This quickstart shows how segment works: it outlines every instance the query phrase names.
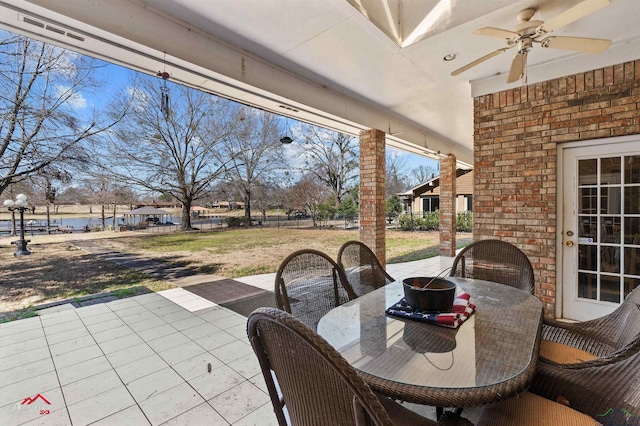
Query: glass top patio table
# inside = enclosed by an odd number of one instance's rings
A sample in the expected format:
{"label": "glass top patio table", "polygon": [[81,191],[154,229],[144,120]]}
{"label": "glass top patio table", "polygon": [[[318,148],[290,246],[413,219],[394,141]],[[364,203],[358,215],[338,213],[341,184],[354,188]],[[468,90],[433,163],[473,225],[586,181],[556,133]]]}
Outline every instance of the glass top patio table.
{"label": "glass top patio table", "polygon": [[397,281],[333,309],[320,320],[317,330],[355,368],[374,390],[396,399],[433,406],[460,407],[487,404],[515,395],[526,389],[534,374],[537,361],[542,325],[542,304],[537,298],[524,291],[502,284],[480,280],[446,277],[471,296],[471,302],[476,305],[475,313],[456,329],[385,315],[385,309],[397,302],[404,296],[401,282]]}

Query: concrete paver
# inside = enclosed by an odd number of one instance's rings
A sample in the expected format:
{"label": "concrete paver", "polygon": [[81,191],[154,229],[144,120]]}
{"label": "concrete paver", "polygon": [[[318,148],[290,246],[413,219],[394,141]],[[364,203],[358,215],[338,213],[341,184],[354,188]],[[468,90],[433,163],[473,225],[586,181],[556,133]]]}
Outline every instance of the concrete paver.
{"label": "concrete paver", "polygon": [[[77,243],[83,248],[117,263],[143,270],[158,278],[181,286],[170,290],[76,308],[70,306],[38,312],[40,316],[0,325],[0,425],[32,424],[109,425],[189,425],[193,424],[234,425],[277,425],[257,360],[246,338],[246,317],[188,290],[204,283],[225,281],[223,277],[201,276],[176,267],[168,267],[95,248],[95,244],[88,241]],[[437,274],[452,263],[452,259],[434,258],[405,264],[387,265],[388,272],[397,279],[418,275],[425,276]],[[255,289],[253,295],[273,291],[275,273],[241,278],[234,281]],[[37,399],[31,405],[38,410],[23,407],[23,400],[39,396],[47,400]],[[417,410],[431,410],[418,405]]]}

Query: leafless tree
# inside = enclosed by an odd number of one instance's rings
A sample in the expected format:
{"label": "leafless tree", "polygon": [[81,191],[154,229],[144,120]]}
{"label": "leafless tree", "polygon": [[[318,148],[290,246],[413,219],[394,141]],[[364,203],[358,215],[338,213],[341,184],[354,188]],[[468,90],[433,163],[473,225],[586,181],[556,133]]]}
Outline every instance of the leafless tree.
{"label": "leafless tree", "polygon": [[421,165],[411,171],[411,186],[416,186],[421,184],[433,178],[439,174],[439,167],[434,167]]}
{"label": "leafless tree", "polygon": [[278,205],[279,188],[272,182],[266,181],[260,181],[256,183],[252,192],[255,206],[260,212],[262,216],[262,222],[265,223],[267,210],[274,205]]}
{"label": "leafless tree", "polygon": [[326,202],[331,196],[331,192],[325,185],[321,185],[314,174],[310,173],[305,175],[293,186],[289,192],[289,207],[294,209],[298,208],[302,208],[308,211],[313,220],[313,225],[316,226],[316,222],[318,215],[320,205]]}
{"label": "leafless tree", "polygon": [[191,229],[191,217],[190,212],[193,202],[203,198],[216,180],[221,177],[226,165],[216,153],[221,147],[220,142],[231,136],[237,124],[237,117],[233,115],[232,103],[224,99],[151,76],[141,76],[130,88],[133,105],[130,111],[110,135],[109,157],[111,162],[106,169],[113,177],[129,184],[172,197],[182,204],[181,229]]}
{"label": "leafless tree", "polygon": [[306,157],[308,169],[315,177],[317,181],[329,188],[337,206],[346,194],[357,182],[359,175],[358,140],[348,135],[313,126],[307,124],[303,131],[303,152]]}
{"label": "leafless tree", "polygon": [[56,203],[58,194],[60,190],[60,185],[68,184],[72,179],[71,174],[65,170],[56,167],[50,164],[46,167],[40,169],[34,174],[28,177],[33,185],[42,195],[44,199],[46,208],[46,232],[51,234],[51,207],[54,206],[54,214],[57,210]]}
{"label": "leafless tree", "polygon": [[117,206],[122,204],[131,205],[136,199],[136,195],[129,186],[120,183],[114,180],[112,176],[93,172],[91,177],[84,180],[83,185],[85,195],[85,200],[91,204],[96,204],[100,206],[101,212],[101,225],[104,230],[107,226],[107,213],[109,208],[112,208],[111,225],[116,230],[117,222]]}
{"label": "leafless tree", "polygon": [[386,188],[386,198],[388,199],[394,195],[408,189],[409,185],[408,178],[406,174],[407,166],[406,156],[400,155],[395,155],[387,152],[385,156]]}
{"label": "leafless tree", "polygon": [[239,119],[234,132],[222,140],[218,154],[220,163],[228,161],[225,171],[226,181],[237,190],[244,202],[245,215],[247,223],[251,223],[251,207],[254,200],[252,192],[260,182],[266,182],[276,170],[282,166],[282,157],[279,153],[281,146],[279,139],[280,133],[277,116],[268,112],[253,109],[246,106],[237,105],[230,107],[236,110],[231,113]]}
{"label": "leafless tree", "polygon": [[80,146],[81,142],[98,135],[112,126],[121,116],[99,111],[87,112],[84,95],[100,90],[100,85],[95,76],[101,63],[94,59],[18,35],[0,31],[0,115],[2,119],[0,126],[0,194],[10,185],[61,161],[78,160],[81,156]]}

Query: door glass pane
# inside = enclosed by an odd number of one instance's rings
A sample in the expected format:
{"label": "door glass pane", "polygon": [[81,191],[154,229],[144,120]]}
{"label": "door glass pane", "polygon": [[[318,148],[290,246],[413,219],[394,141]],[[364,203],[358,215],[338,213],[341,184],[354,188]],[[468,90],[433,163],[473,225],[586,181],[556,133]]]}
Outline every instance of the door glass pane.
{"label": "door glass pane", "polygon": [[590,159],[588,160],[578,160],[578,185],[597,185],[597,159]]}
{"label": "door glass pane", "polygon": [[583,270],[587,270],[596,271],[597,261],[596,254],[597,250],[595,245],[587,245],[579,244],[579,269]]}
{"label": "door glass pane", "polygon": [[620,231],[621,217],[609,217],[605,216],[600,220],[602,220],[601,233],[601,241],[605,243],[620,243]]}
{"label": "door glass pane", "polygon": [[597,242],[597,216],[584,216],[580,217],[579,238],[586,238],[591,239],[591,242]]}
{"label": "door glass pane", "polygon": [[586,298],[596,300],[597,298],[597,275],[595,274],[578,272],[578,297],[582,298]]}
{"label": "door glass pane", "polygon": [[600,278],[601,289],[601,293],[600,300],[605,301],[619,303],[620,301],[620,278],[617,276],[613,276],[601,275]]}
{"label": "door glass pane", "polygon": [[624,294],[625,298],[636,288],[640,285],[640,279],[636,278],[625,278],[624,281]]}
{"label": "door glass pane", "polygon": [[626,217],[624,220],[625,226],[625,230],[624,243],[629,244],[640,245],[640,218],[636,217]]}
{"label": "door glass pane", "polygon": [[625,255],[625,262],[624,273],[634,275],[640,275],[640,247],[627,247],[624,249]]}
{"label": "door glass pane", "polygon": [[600,210],[601,214],[621,214],[621,187],[601,187],[601,197],[600,199],[601,203]]}
{"label": "door glass pane", "polygon": [[613,157],[611,158],[601,158],[601,185],[613,184],[617,184],[621,183],[621,157]]}
{"label": "door glass pane", "polygon": [[624,210],[625,214],[640,214],[640,186],[633,186],[631,187],[625,187],[624,190],[625,201],[624,204]]}
{"label": "door glass pane", "polygon": [[579,214],[597,214],[597,190],[596,186],[591,188],[581,188],[580,191],[579,210]]}
{"label": "door glass pane", "polygon": [[[566,204],[576,211],[576,217],[571,218],[577,235],[577,244],[563,252],[571,251],[571,259],[574,263],[569,278],[572,282],[568,303],[575,297],[603,302],[599,308],[593,303],[583,304],[574,311],[580,315],[589,317],[589,309],[605,311],[611,307],[611,303],[621,303],[625,296],[636,286],[640,286],[640,151],[640,142],[624,144],[623,149],[599,147],[591,151],[583,150],[570,150],[565,164],[572,175],[565,174],[566,182],[577,182],[576,186],[565,197]],[[621,151],[627,151],[630,146],[634,155],[622,155]],[[584,157],[593,154],[593,159]]]}
{"label": "door glass pane", "polygon": [[640,183],[640,156],[625,156],[625,184],[634,183]]}
{"label": "door glass pane", "polygon": [[602,245],[600,251],[601,255],[600,266],[600,271],[610,273],[620,273],[620,247],[614,246],[606,246]]}

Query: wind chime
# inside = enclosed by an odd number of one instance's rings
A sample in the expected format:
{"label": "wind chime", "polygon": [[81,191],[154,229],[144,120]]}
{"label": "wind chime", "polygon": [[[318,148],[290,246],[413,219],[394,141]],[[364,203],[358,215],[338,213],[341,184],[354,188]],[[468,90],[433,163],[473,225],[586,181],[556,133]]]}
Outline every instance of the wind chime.
{"label": "wind chime", "polygon": [[[170,78],[170,74],[165,70],[163,65],[163,71],[158,71],[157,76],[163,79],[161,90],[161,98],[160,107],[161,111],[166,119],[168,120],[170,116],[169,95],[169,89],[166,81]],[[165,53],[165,63],[166,61],[166,51]]]}

